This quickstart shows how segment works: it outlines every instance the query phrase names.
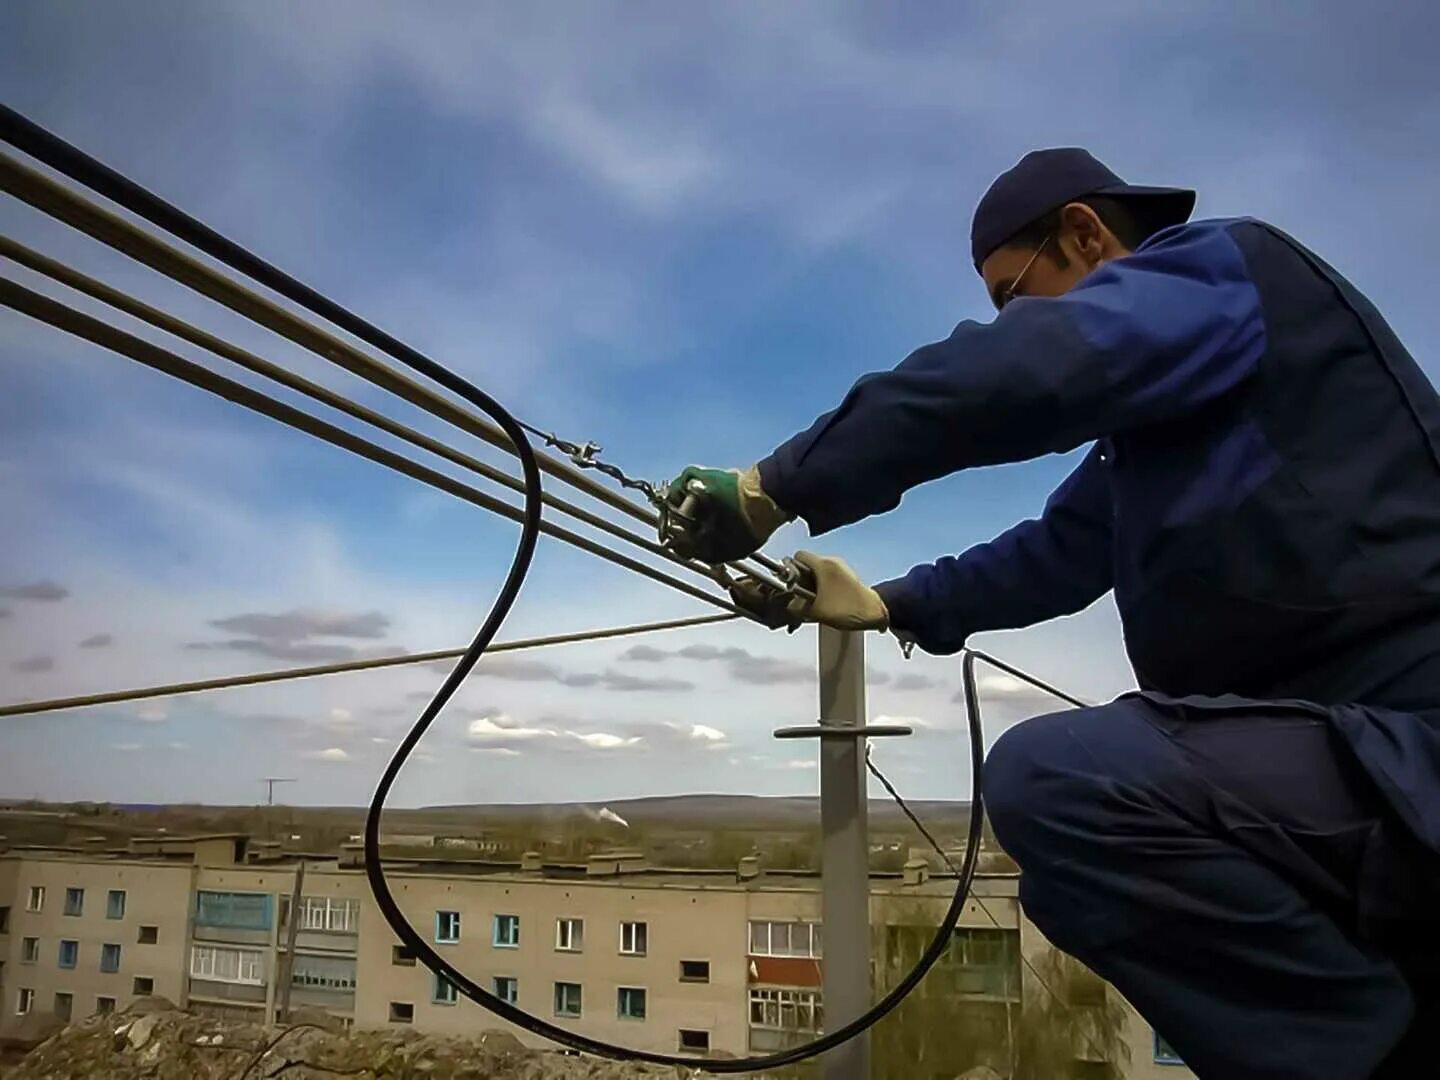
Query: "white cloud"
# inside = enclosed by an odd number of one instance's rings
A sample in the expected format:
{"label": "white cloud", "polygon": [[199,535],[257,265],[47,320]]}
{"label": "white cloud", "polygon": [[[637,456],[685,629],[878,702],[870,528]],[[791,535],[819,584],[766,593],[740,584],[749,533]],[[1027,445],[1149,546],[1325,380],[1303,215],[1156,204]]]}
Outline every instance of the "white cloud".
{"label": "white cloud", "polygon": [[996,694],[1025,694],[1033,692],[1033,688],[1021,680],[1008,675],[992,673],[980,676],[977,680],[977,687],[980,691]]}
{"label": "white cloud", "polygon": [[918,728],[928,727],[927,723],[923,718],[916,716],[894,716],[886,714],[876,715],[873,720],[874,724],[895,725],[903,725]]}
{"label": "white cloud", "polygon": [[148,723],[157,723],[167,721],[169,714],[165,706],[152,705],[139,709],[135,714],[135,719]]}
{"label": "white cloud", "polygon": [[608,733],[599,732],[586,734],[571,732],[566,732],[567,736],[576,740],[593,749],[608,750],[627,748],[636,746],[644,741],[640,736],[623,737]]}
{"label": "white cloud", "polygon": [[332,747],[321,750],[308,752],[302,755],[305,759],[331,763],[348,763],[351,759],[350,754],[342,748],[336,747]]}
{"label": "white cloud", "polygon": [[352,720],[352,714],[349,709],[341,707],[336,707],[329,710],[329,716],[331,720],[337,723],[347,723]]}
{"label": "white cloud", "polygon": [[701,724],[694,724],[691,728],[691,736],[698,740],[709,742],[723,742],[727,737],[725,733],[716,728]]}
{"label": "white cloud", "polygon": [[[470,747],[472,753],[486,754],[505,757],[516,757],[520,756],[520,751],[507,747],[483,746]],[[420,755],[412,755],[418,760]]]}
{"label": "white cloud", "polygon": [[506,714],[498,713],[491,715],[483,716],[470,721],[467,727],[467,735],[471,742],[480,743],[495,742],[524,741],[557,737],[559,733],[552,729],[524,727],[517,724]]}
{"label": "white cloud", "polygon": [[118,744],[112,744],[111,749],[117,752],[126,753],[140,752],[143,748],[139,743],[120,743]]}

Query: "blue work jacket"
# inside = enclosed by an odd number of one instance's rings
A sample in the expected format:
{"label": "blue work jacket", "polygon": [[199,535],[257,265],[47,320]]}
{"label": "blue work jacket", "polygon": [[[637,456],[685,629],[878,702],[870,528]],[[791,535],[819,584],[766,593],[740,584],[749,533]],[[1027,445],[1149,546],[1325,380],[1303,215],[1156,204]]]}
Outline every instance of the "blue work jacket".
{"label": "blue work jacket", "polygon": [[892,371],[862,377],[838,407],[759,463],[765,492],[819,533],[895,507],[910,487],[961,469],[1027,459],[1095,444],[1035,518],[992,540],[877,586],[897,627],[931,653],[954,653],[976,631],[1020,627],[1080,610],[1113,588],[1129,655],[1141,689],[1173,697],[1238,696],[1262,700],[1298,699],[1322,707],[1427,844],[1440,851],[1440,398],[1371,302],[1319,257],[1263,221],[1233,219],[1195,222],[1161,231],[1129,256],[1105,264],[1060,298],[1016,298],[990,323],[962,322],[946,340],[919,348]]}

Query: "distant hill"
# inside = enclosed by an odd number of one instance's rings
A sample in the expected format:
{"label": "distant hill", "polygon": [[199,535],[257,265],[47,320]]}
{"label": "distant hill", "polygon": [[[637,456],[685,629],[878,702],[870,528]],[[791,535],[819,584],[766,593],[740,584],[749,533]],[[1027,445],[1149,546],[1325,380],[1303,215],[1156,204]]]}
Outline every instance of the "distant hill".
{"label": "distant hill", "polygon": [[[468,818],[496,822],[590,816],[605,806],[631,823],[685,827],[774,827],[797,828],[820,824],[819,797],[780,797],[718,794],[694,794],[573,803],[440,805],[390,813],[436,814],[449,818]],[[969,801],[933,800],[909,800],[908,805],[923,821],[950,824],[968,822],[970,809]],[[889,799],[870,799],[869,808],[870,824],[888,826],[906,823],[900,809]]]}

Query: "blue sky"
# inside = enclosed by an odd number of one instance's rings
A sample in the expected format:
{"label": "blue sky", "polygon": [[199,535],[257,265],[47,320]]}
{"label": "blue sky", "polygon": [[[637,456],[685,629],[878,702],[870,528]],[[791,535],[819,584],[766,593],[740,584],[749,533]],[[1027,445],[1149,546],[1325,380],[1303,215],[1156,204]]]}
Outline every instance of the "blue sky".
{"label": "blue sky", "polygon": [[[1060,4],[660,4],[78,3],[50,0],[0,9],[0,98],[483,385],[524,418],[603,445],[627,470],[660,479],[688,461],[745,465],[835,403],[854,379],[989,311],[966,255],[970,209],[992,177],[1035,146],[1085,144],[1130,180],[1198,187],[1200,215],[1260,215],[1295,233],[1370,293],[1432,377],[1440,373],[1440,332],[1432,292],[1440,86],[1431,55],[1440,20],[1430,4]],[[512,526],[7,312],[0,331],[0,700],[41,697],[282,666],[306,657],[461,645],[489,603],[515,537]],[[682,791],[813,791],[810,751],[773,744],[770,729],[814,717],[813,634],[776,635],[739,625],[646,641],[662,656],[619,642],[537,652],[471,681],[399,784],[398,802],[587,799]],[[287,797],[314,803],[362,802],[397,733],[440,674],[421,669],[6,721],[0,795],[253,802],[266,774],[301,777]],[[984,539],[1037,509],[1071,462],[1057,458],[954,476],[908,495],[901,509],[818,541],[876,579]],[[916,718],[921,734],[878,751],[905,791],[932,797],[967,794],[955,662],[900,659],[890,642],[872,640],[871,714]],[[691,614],[695,603],[547,541],[505,637]],[[0,228],[433,433],[446,430],[53,223],[5,201]],[[984,639],[989,647],[1096,699],[1130,685],[1117,621],[1108,599],[1073,619]],[[990,679],[991,733],[1045,704]],[[807,542],[792,526],[770,548],[778,554]]]}

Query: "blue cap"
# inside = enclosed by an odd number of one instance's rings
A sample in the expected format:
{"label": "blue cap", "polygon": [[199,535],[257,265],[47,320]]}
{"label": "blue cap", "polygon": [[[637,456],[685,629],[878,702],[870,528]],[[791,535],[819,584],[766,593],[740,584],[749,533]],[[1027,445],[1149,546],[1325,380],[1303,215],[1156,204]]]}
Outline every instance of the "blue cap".
{"label": "blue cap", "polygon": [[1155,230],[1187,221],[1194,207],[1196,196],[1194,190],[1129,185],[1086,150],[1079,148],[1055,148],[1032,151],[994,181],[977,206],[971,227],[972,256],[977,270],[989,255],[1027,225],[1060,206],[1089,195],[1125,197]]}

